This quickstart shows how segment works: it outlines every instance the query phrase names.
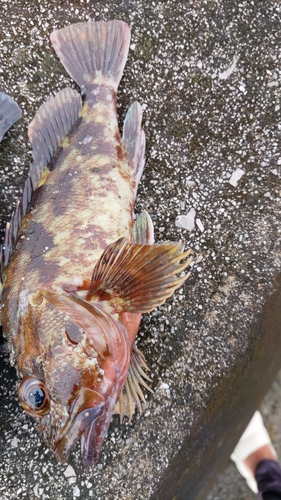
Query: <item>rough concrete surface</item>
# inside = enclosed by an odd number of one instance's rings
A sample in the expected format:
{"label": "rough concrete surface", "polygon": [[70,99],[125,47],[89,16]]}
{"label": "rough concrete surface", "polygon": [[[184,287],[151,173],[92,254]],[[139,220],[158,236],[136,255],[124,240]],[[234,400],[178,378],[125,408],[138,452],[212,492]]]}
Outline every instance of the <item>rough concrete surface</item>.
{"label": "rough concrete surface", "polygon": [[[281,367],[280,268],[280,184],[281,169],[280,28],[281,9],[279,1],[192,0],[188,1],[115,0],[95,1],[1,0],[0,49],[1,53],[0,88],[16,99],[23,111],[23,117],[6,136],[0,147],[1,226],[2,230],[20,194],[32,158],[25,130],[39,105],[51,94],[68,85],[75,86],[61,66],[50,45],[49,36],[53,30],[77,21],[123,19],[132,27],[131,50],[119,92],[120,124],[130,103],[137,99],[144,108],[144,128],[147,138],[147,162],[138,197],[136,211],[146,208],[154,219],[157,241],[183,239],[196,252],[190,280],[166,304],[143,319],[138,344],[151,368],[153,394],[147,394],[147,405],[142,415],[135,415],[131,426],[126,420],[121,426],[115,416],[98,465],[85,471],[81,466],[78,446],[67,465],[57,464],[36,433],[33,423],[18,406],[15,389],[16,373],[9,365],[7,352],[3,350],[1,360],[1,439],[0,499],[98,499],[119,500],[178,499],[195,500],[206,497],[219,472],[223,469],[236,442]],[[240,498],[253,498],[237,479],[237,473],[231,466],[224,482],[219,483],[207,499],[239,498],[232,488],[241,488]],[[279,405],[268,400],[264,408],[269,423],[277,429]]]}

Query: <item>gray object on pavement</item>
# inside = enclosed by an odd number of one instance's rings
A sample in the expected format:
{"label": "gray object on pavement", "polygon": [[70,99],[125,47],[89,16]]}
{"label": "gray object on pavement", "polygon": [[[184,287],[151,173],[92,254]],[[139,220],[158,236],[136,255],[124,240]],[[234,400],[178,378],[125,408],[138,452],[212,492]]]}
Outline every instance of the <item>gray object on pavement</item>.
{"label": "gray object on pavement", "polygon": [[18,121],[22,114],[21,110],[17,103],[9,96],[4,92],[0,92],[0,143],[2,140],[4,135],[11,127],[16,121]]}

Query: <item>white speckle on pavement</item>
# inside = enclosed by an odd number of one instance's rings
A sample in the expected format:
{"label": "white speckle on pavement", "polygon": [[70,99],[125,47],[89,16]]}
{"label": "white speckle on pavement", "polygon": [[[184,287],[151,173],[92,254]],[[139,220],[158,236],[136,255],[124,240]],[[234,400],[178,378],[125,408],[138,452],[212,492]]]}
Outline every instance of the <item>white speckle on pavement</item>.
{"label": "white speckle on pavement", "polygon": [[237,187],[238,183],[238,182],[244,174],[246,172],[243,169],[239,168],[237,168],[232,174],[228,182],[234,187]]}
{"label": "white speckle on pavement", "polygon": [[68,465],[65,471],[64,472],[64,476],[68,478],[69,477],[76,476],[76,472],[75,471],[71,465]]}
{"label": "white speckle on pavement", "polygon": [[183,215],[177,216],[175,224],[178,227],[191,231],[194,229],[195,223],[195,217],[196,213],[194,209],[195,208],[191,208],[189,212],[185,215]]}
{"label": "white speckle on pavement", "polygon": [[218,73],[219,79],[224,80],[225,80],[235,71],[236,67],[239,57],[239,56],[234,55],[233,60],[233,61],[230,67],[223,71]]}

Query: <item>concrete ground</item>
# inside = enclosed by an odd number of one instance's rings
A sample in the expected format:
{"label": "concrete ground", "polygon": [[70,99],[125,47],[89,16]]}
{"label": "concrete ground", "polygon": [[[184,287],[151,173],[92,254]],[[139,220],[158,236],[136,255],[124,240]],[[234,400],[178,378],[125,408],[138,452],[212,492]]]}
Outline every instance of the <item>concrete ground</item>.
{"label": "concrete ground", "polygon": [[[6,351],[0,353],[1,389],[0,500],[76,500],[156,500],[196,500],[205,495],[215,474],[222,469],[246,423],[275,377],[281,365],[280,294],[280,188],[281,166],[280,24],[281,16],[280,1],[216,0],[69,0],[64,2],[45,0],[0,0],[0,88],[16,99],[23,111],[22,117],[0,145],[0,224],[2,232],[20,194],[32,160],[26,132],[36,110],[51,94],[69,85],[79,90],[63,68],[50,45],[49,36],[53,30],[78,21],[120,19],[129,23],[132,29],[132,40],[128,59],[118,96],[118,110],[121,125],[129,105],[137,99],[144,109],[143,127],[147,138],[146,166],[138,194],[136,213],[146,208],[152,216],[157,240],[183,241],[194,250],[195,260],[190,279],[167,303],[143,319],[138,343],[151,369],[153,395],[147,393],[147,403],[142,416],[136,414],[131,425],[114,418],[97,467],[87,470],[82,468],[79,447],[75,448],[68,465],[58,464],[35,430],[34,422],[24,414],[17,401],[15,370],[10,367]],[[253,498],[232,465],[207,499]],[[274,437],[279,436],[278,395],[265,402],[264,413]],[[275,384],[280,393],[280,381]]]}

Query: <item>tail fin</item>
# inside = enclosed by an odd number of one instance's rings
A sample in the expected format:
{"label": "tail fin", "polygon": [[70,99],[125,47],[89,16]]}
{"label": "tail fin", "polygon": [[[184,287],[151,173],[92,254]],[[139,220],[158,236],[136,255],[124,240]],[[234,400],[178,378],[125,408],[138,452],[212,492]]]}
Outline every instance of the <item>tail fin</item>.
{"label": "tail fin", "polygon": [[62,63],[70,75],[80,87],[88,87],[94,84],[106,83],[112,86],[116,91],[122,76],[123,71],[127,58],[130,40],[130,29],[128,25],[121,21],[114,20],[107,22],[86,22],[74,24],[60,30],[52,33],[50,39],[55,50]]}
{"label": "tail fin", "polygon": [[15,101],[9,96],[3,92],[0,92],[0,143],[4,135],[15,122],[20,118],[22,113],[19,107]]}

